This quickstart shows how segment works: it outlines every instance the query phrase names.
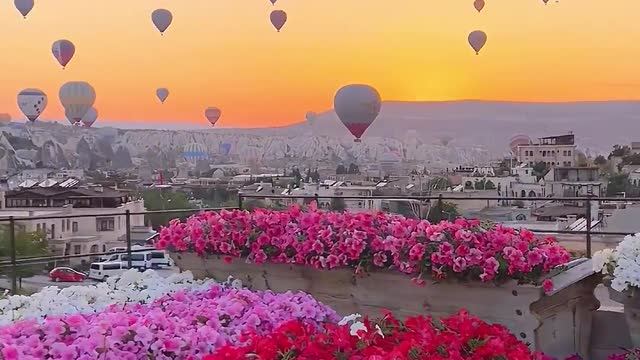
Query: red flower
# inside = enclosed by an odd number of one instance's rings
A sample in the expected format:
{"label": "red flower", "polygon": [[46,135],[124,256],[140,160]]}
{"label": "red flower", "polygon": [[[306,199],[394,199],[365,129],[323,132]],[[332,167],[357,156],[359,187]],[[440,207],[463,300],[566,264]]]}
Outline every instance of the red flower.
{"label": "red flower", "polygon": [[356,335],[351,335],[349,325],[341,326],[328,324],[321,328],[295,321],[284,324],[272,333],[264,336],[252,335],[246,344],[235,348],[227,346],[218,350],[215,355],[204,356],[204,360],[241,359],[279,360],[285,358],[291,360],[313,360],[317,359],[330,360],[346,359],[357,360],[400,360],[419,359],[442,360],[446,359],[469,360],[492,359],[527,360],[539,360],[548,359],[544,355],[532,352],[503,326],[488,324],[470,315],[465,311],[460,311],[457,315],[441,319],[439,323],[425,317],[410,317],[403,323],[396,319],[388,312],[381,321],[375,322],[365,319]]}

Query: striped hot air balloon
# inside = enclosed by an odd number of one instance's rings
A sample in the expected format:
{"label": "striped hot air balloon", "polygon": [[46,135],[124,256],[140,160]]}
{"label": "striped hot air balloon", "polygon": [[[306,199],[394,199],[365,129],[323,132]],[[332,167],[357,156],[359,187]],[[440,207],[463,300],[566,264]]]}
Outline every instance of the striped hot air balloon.
{"label": "striped hot air balloon", "polygon": [[511,138],[509,145],[511,151],[513,155],[517,156],[518,151],[518,147],[531,144],[531,140],[528,136],[524,135],[516,135]]}
{"label": "striped hot air balloon", "polygon": [[72,81],[64,84],[59,91],[59,97],[69,121],[73,123],[79,123],[85,115],[91,108],[94,104],[96,96],[95,91],[91,85],[86,82]]}

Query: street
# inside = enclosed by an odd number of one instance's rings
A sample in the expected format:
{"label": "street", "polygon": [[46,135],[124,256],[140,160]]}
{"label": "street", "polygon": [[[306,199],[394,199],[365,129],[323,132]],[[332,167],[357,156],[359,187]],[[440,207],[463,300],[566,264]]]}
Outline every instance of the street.
{"label": "street", "polygon": [[[44,275],[36,275],[32,277],[22,279],[22,289],[29,292],[36,292],[47,286],[56,286],[60,288],[64,288],[72,286],[84,286],[96,284],[100,282],[92,279],[87,279],[82,282],[53,282],[47,275],[43,274]],[[167,277],[174,273],[179,272],[179,268],[175,267],[167,268],[154,269],[160,276]],[[4,276],[0,276],[0,288],[11,289],[11,282],[9,278],[3,275]]]}

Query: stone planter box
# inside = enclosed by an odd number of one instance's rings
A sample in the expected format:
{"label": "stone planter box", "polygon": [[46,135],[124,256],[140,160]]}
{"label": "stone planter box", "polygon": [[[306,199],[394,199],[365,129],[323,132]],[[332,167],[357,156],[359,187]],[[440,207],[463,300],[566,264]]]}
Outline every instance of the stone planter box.
{"label": "stone planter box", "polygon": [[243,285],[255,290],[269,290],[280,292],[300,290],[310,294],[320,301],[330,306],[342,315],[357,313],[374,317],[381,316],[381,309],[388,309],[400,318],[415,315],[432,315],[436,317],[451,315],[463,308],[486,321],[505,325],[521,340],[530,344],[531,348],[553,357],[562,358],[579,352],[588,360],[593,311],[600,307],[593,291],[599,280],[594,274],[590,260],[582,262],[552,278],[556,287],[552,293],[545,295],[540,287],[521,285],[511,282],[497,287],[491,284],[450,282],[430,283],[423,287],[412,284],[409,276],[394,272],[375,272],[356,278],[352,269],[339,269],[328,271],[316,270],[310,267],[275,264],[258,265],[237,259],[228,264],[215,254],[202,258],[193,253],[173,253],[172,257],[181,270],[191,270],[196,278],[208,277],[223,281],[230,275],[241,280]]}
{"label": "stone planter box", "polygon": [[620,292],[615,290],[610,287],[610,282],[608,279],[604,282],[608,290],[610,299],[624,305],[624,315],[629,331],[631,342],[634,348],[640,347],[640,290],[630,291],[624,291]]}

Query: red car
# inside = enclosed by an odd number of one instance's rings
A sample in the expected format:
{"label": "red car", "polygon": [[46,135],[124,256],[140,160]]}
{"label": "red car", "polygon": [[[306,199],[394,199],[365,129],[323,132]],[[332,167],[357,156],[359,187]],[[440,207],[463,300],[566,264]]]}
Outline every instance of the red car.
{"label": "red car", "polygon": [[58,282],[60,281],[65,282],[80,282],[84,281],[87,277],[87,275],[83,273],[68,267],[57,267],[49,272],[49,276],[53,282]]}

